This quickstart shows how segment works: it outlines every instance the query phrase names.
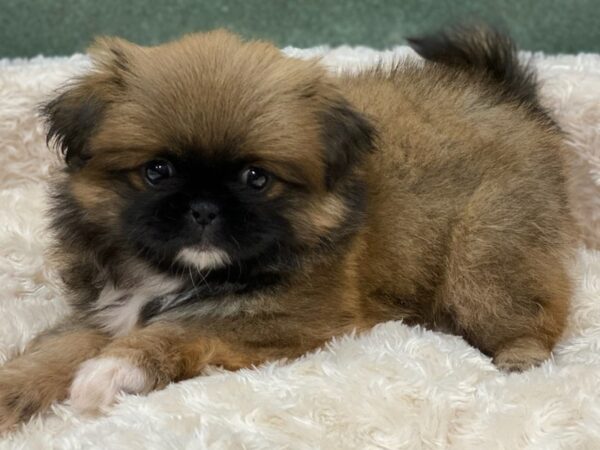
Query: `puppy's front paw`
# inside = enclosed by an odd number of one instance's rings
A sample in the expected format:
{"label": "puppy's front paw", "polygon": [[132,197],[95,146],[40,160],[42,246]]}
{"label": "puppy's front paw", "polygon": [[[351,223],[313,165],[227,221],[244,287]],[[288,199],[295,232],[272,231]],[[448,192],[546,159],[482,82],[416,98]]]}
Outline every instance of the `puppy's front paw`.
{"label": "puppy's front paw", "polygon": [[145,371],[123,358],[107,357],[99,357],[84,362],[78,370],[70,389],[69,403],[79,412],[94,413],[114,403],[119,392],[132,394],[147,393],[152,388],[150,380]]}
{"label": "puppy's front paw", "polygon": [[49,371],[45,371],[26,358],[22,358],[7,364],[8,367],[0,369],[0,434],[8,430],[18,423],[26,421],[36,413],[46,410],[53,402],[64,398],[67,390],[67,384],[60,375]]}
{"label": "puppy's front paw", "polygon": [[21,421],[28,418],[38,410],[37,401],[27,394],[19,383],[12,383],[0,375],[0,434],[8,430]]}

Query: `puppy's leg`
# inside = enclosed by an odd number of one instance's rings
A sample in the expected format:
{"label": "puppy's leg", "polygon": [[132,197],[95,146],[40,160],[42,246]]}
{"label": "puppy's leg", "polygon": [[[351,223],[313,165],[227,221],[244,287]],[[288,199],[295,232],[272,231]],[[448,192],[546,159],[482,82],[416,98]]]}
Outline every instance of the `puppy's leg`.
{"label": "puppy's leg", "polygon": [[548,358],[565,325],[571,291],[571,284],[566,268],[568,260],[570,242],[560,215],[545,211],[549,203],[537,205],[531,202],[535,212],[519,209],[527,206],[514,205],[514,201],[482,195],[471,204],[461,222],[455,226],[451,240],[444,281],[439,293],[439,306],[453,317],[457,331],[471,343],[493,358],[496,365],[504,370],[523,370],[539,364]]}
{"label": "puppy's leg", "polygon": [[261,363],[268,359],[282,357],[276,349],[262,349],[247,351],[242,344],[227,342],[220,338],[204,334],[192,326],[174,322],[164,322],[153,323],[126,336],[114,340],[97,357],[82,364],[79,369],[70,390],[70,404],[81,411],[93,413],[113,403],[119,393],[144,394],[156,389],[161,389],[171,382],[198,376],[207,365],[217,365],[232,370]]}
{"label": "puppy's leg", "polygon": [[[533,279],[537,277],[540,282],[523,280],[520,276],[506,272],[502,265],[495,267],[485,264],[477,269],[466,261],[458,261],[453,257],[451,261],[452,273],[444,286],[443,303],[455,320],[458,332],[485,353],[491,355],[499,368],[506,370],[523,370],[539,364],[548,358],[564,328],[567,314],[569,296],[567,287],[569,282],[566,273],[558,267],[550,268],[545,264],[549,271],[544,273],[542,268],[535,270],[530,267],[527,275]],[[547,288],[541,285],[547,282]]]}
{"label": "puppy's leg", "polygon": [[29,418],[36,413],[46,410],[54,402],[66,398],[69,386],[77,368],[84,360],[94,357],[108,341],[107,337],[95,330],[65,326],[42,334],[33,341],[22,355],[0,367],[0,432],[4,431],[16,424]]}

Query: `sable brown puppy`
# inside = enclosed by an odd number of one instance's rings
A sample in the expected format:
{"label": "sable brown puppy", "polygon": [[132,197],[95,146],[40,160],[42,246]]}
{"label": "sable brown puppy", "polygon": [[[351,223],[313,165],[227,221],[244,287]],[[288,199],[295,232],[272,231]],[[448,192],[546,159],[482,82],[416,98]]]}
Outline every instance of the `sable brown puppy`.
{"label": "sable brown puppy", "polygon": [[297,357],[334,337],[355,329],[365,330],[382,321],[398,320],[459,334],[507,370],[521,370],[546,360],[563,329],[571,290],[566,268],[573,246],[560,131],[538,103],[535,80],[529,69],[519,64],[511,41],[487,27],[471,27],[410,41],[427,62],[399,62],[394,68],[377,68],[354,75],[333,76],[316,62],[288,58],[265,42],[245,42],[225,31],[192,35],[165,45],[146,49],[118,39],[100,39],[91,50],[94,70],[74,81],[45,108],[51,139],[61,146],[68,168],[54,186],[53,228],[57,238],[55,253],[74,312],[64,323],[36,339],[25,353],[0,369],[0,428],[6,428],[48,407],[53,401],[66,399],[83,411],[110,405],[119,391],[142,393],[200,374],[209,363],[233,370],[281,357]]}

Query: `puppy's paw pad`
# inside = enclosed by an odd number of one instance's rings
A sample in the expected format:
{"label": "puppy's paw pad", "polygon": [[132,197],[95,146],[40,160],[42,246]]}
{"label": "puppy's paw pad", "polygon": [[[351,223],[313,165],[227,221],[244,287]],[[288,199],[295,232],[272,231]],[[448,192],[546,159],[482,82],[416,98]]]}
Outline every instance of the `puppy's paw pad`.
{"label": "puppy's paw pad", "polygon": [[145,371],[123,358],[105,357],[99,357],[84,362],[79,368],[70,389],[69,403],[77,410],[81,412],[94,413],[114,403],[119,393],[127,393],[134,394],[147,392],[150,388],[150,382]]}

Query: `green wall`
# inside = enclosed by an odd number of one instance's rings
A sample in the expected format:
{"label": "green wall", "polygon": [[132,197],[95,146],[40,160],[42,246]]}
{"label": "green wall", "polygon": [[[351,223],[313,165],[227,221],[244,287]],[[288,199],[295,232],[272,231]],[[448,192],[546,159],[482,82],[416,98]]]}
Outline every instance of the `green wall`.
{"label": "green wall", "polygon": [[430,30],[445,24],[467,19],[487,19],[509,30],[522,48],[552,52],[600,52],[600,0],[420,0],[279,1],[275,0],[175,0],[169,1],[115,0],[0,0],[0,57],[70,54],[84,49],[94,35],[105,34],[119,35],[142,44],[155,44],[188,32],[205,30],[225,26],[246,36],[267,38],[282,46],[289,45],[304,47],[322,44],[362,44],[381,48],[401,44],[404,36]]}

